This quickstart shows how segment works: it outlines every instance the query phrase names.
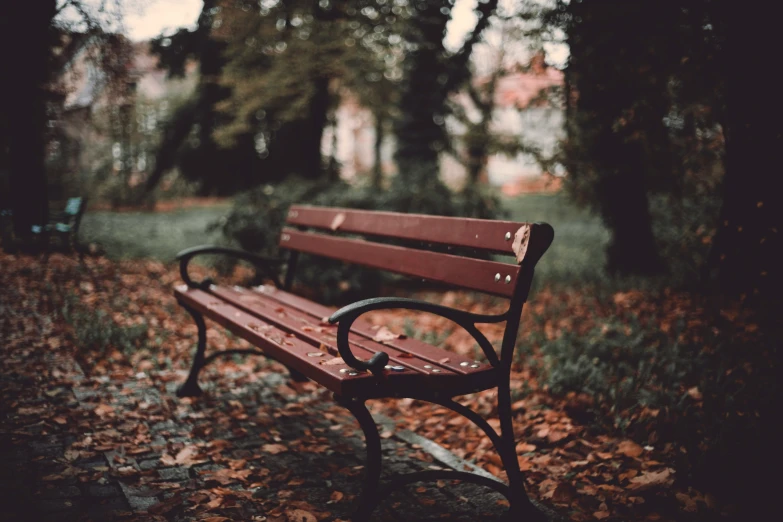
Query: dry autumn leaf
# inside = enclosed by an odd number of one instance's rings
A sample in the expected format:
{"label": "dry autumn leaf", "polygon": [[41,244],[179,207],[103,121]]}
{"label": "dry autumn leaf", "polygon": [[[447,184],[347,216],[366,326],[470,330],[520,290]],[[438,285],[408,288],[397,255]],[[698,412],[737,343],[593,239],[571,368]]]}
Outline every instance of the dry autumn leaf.
{"label": "dry autumn leaf", "polygon": [[389,330],[386,326],[381,326],[378,330],[372,339],[376,342],[380,342],[381,343],[386,342],[400,338],[400,334],[395,334]]}
{"label": "dry autumn leaf", "polygon": [[512,250],[515,255],[516,262],[521,263],[526,253],[530,237],[530,224],[524,224],[516,231],[512,245]]}
{"label": "dry autumn leaf", "polygon": [[287,447],[281,444],[265,444],[260,448],[265,452],[274,455],[284,452],[288,451]]}
{"label": "dry autumn leaf", "polygon": [[175,463],[179,465],[183,465],[189,467],[195,464],[199,463],[203,461],[203,459],[200,460],[195,458],[198,454],[198,448],[194,445],[187,445],[181,450],[177,453],[174,459]]}
{"label": "dry autumn leaf", "polygon": [[617,452],[622,454],[628,457],[635,458],[640,456],[644,451],[642,447],[638,444],[632,441],[628,440],[623,440],[618,446]]}
{"label": "dry autumn leaf", "polygon": [[317,518],[311,512],[301,509],[294,509],[294,510],[287,512],[288,522],[317,522]]}
{"label": "dry autumn leaf", "polygon": [[666,468],[660,471],[647,471],[638,476],[631,479],[628,489],[637,491],[641,491],[665,485],[670,485],[673,481],[672,475],[674,474],[674,470],[670,468]]}
{"label": "dry autumn leaf", "polygon": [[330,225],[330,229],[334,231],[336,231],[344,222],[346,218],[345,214],[341,212],[341,213],[336,214],[332,221]]}

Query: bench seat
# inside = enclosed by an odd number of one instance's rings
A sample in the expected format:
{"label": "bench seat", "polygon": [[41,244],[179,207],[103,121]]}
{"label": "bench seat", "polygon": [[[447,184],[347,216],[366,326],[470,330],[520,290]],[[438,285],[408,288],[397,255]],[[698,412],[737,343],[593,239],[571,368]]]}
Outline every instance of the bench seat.
{"label": "bench seat", "polygon": [[483,390],[497,386],[497,370],[487,362],[454,353],[412,338],[389,339],[380,343],[373,340],[378,334],[378,328],[361,319],[353,323],[349,339],[352,350],[357,357],[368,361],[379,350],[389,354],[389,362],[381,380],[368,372],[355,371],[339,358],[336,336],[337,326],[327,322],[326,318],[333,313],[332,309],[272,286],[262,286],[250,288],[211,285],[208,290],[195,289],[182,285],[174,291],[179,304],[189,306],[255,346],[266,356],[276,360],[318,382],[339,396],[369,398],[396,396],[414,391],[452,396]]}

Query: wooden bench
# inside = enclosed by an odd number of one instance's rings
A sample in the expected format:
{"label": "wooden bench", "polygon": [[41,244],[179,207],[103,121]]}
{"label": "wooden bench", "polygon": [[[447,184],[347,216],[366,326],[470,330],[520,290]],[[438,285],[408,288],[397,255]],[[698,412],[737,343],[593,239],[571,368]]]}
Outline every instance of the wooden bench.
{"label": "wooden bench", "polygon": [[50,216],[49,223],[43,226],[33,226],[32,230],[33,234],[41,236],[45,250],[48,256],[51,238],[54,237],[58,239],[61,247],[68,251],[75,250],[78,246],[78,234],[82,218],[86,208],[86,198],[80,197],[72,197],[67,200],[63,211],[54,213]]}
{"label": "wooden bench", "polygon": [[[494,489],[509,498],[511,520],[547,520],[528,498],[516,454],[511,412],[510,372],[523,304],[528,296],[535,265],[553,241],[554,233],[550,225],[300,206],[292,206],[278,244],[290,253],[285,263],[238,250],[206,246],[185,250],[178,255],[184,284],[175,290],[177,300],[193,317],[198,327],[198,343],[191,372],[177,394],[188,397],[202,393],[197,381],[200,369],[219,356],[240,353],[258,353],[287,365],[294,379],[311,379],[332,391],[336,400],[351,411],[364,431],[367,445],[367,482],[354,520],[367,520],[374,508],[389,492],[403,485],[424,480],[451,479],[468,480]],[[381,448],[378,430],[364,403],[371,398],[412,398],[445,406],[473,421],[493,442],[508,474],[509,484],[461,471],[432,470],[396,477],[380,488]],[[357,302],[336,311],[290,292],[301,253],[321,256],[508,298],[509,309],[500,315],[482,315],[408,298],[375,298]],[[478,361],[411,338],[382,337],[360,315],[380,309],[405,309],[444,316],[472,334],[485,356]],[[208,279],[197,283],[188,276],[188,264],[196,255],[223,254],[250,262],[274,284],[250,288],[221,286]],[[205,316],[256,346],[257,350],[224,350],[206,356]],[[497,433],[483,417],[453,399],[458,396],[496,387],[501,433]],[[425,250],[431,244],[441,245],[443,251],[458,248],[512,256],[518,262],[506,263]],[[476,325],[504,322],[505,330],[499,355]],[[377,242],[378,238],[394,238],[415,246],[404,247]],[[284,278],[278,279],[286,263]]]}

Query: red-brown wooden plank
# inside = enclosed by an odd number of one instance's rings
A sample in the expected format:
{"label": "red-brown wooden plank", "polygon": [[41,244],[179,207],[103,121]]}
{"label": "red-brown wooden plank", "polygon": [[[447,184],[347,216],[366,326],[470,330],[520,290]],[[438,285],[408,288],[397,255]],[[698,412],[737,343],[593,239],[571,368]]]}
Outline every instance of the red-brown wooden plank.
{"label": "red-brown wooden plank", "polygon": [[354,233],[423,241],[449,245],[470,247],[514,256],[511,246],[515,232],[525,223],[505,221],[449,217],[389,212],[357,210],[296,205],[289,208],[287,223],[293,225],[325,229],[335,229],[340,232]]}
{"label": "red-brown wooden plank", "polygon": [[[472,374],[487,370],[490,366],[488,362],[475,361],[469,357],[438,348],[417,339],[409,338],[400,338],[387,341],[383,343],[383,348],[390,347],[412,354],[430,364],[436,364],[449,368],[457,373]],[[330,317],[334,310],[291,293],[267,285],[253,288],[253,293],[261,293],[277,302],[297,309],[310,315],[315,322]],[[352,325],[352,332],[359,334],[368,339],[372,339],[376,333],[375,327],[369,322],[359,317]],[[440,363],[447,356],[450,360],[446,363]],[[476,368],[471,367],[475,363],[480,365]]]}
{"label": "red-brown wooden plank", "polygon": [[511,296],[519,269],[517,265],[476,259],[357,240],[299,231],[289,228],[284,228],[281,234],[280,247],[341,260],[411,276],[444,283],[506,297]]}
{"label": "red-brown wooden plank", "polygon": [[293,337],[287,337],[286,333],[270,325],[265,324],[256,317],[234,307],[214,296],[198,290],[176,291],[177,299],[200,312],[206,317],[215,321],[242,338],[247,340],[276,360],[301,372],[308,377],[320,383],[331,391],[340,394],[344,393],[343,381],[347,379],[367,379],[366,373],[351,377],[339,372],[342,366],[314,365],[306,353],[317,351],[317,347]]}
{"label": "red-brown wooden plank", "polygon": [[[317,319],[294,308],[282,304],[256,292],[246,291],[240,288],[232,288],[215,286],[209,291],[232,305],[242,309],[258,317],[268,324],[272,324],[316,346],[323,343],[334,357],[339,356],[336,340],[336,326],[319,324]],[[430,374],[432,369],[438,369],[440,374],[455,373],[450,368],[432,363],[417,357],[408,357],[406,352],[380,344],[353,333],[349,338],[352,351],[356,357],[367,360],[378,351],[385,351],[390,357],[390,365],[403,366],[419,373]],[[441,350],[441,359],[450,354]]]}
{"label": "red-brown wooden plank", "polygon": [[447,393],[462,394],[496,385],[493,372],[483,372],[470,378],[454,374],[424,374],[407,370],[403,372],[388,372],[382,380],[365,372],[355,376],[340,372],[341,369],[347,369],[347,365],[319,365],[321,358],[310,357],[306,354],[318,351],[317,347],[285,331],[263,321],[258,317],[232,305],[218,296],[199,290],[179,287],[174,293],[178,301],[193,308],[208,318],[215,321],[242,338],[247,340],[278,361],[297,370],[339,395],[371,397],[403,396],[422,390],[440,391]]}

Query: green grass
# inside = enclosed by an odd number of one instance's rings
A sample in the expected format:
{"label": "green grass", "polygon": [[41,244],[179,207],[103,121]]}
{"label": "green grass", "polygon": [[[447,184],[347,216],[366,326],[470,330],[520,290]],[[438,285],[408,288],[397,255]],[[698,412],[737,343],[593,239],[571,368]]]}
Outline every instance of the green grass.
{"label": "green grass", "polygon": [[536,267],[536,281],[568,283],[598,281],[605,279],[604,267],[605,263],[605,248],[609,238],[609,233],[598,217],[576,207],[562,194],[526,194],[511,198],[503,198],[504,207],[511,213],[511,219],[517,221],[545,222],[553,226],[555,233],[555,238],[551,247]]}
{"label": "green grass", "polygon": [[84,216],[79,234],[81,243],[96,243],[104,250],[107,256],[114,259],[141,258],[153,258],[162,261],[172,261],[179,250],[202,244],[215,243],[220,237],[220,232],[206,232],[207,226],[221,217],[228,209],[227,204],[218,206],[189,208],[170,212],[134,212],[88,211]]}

